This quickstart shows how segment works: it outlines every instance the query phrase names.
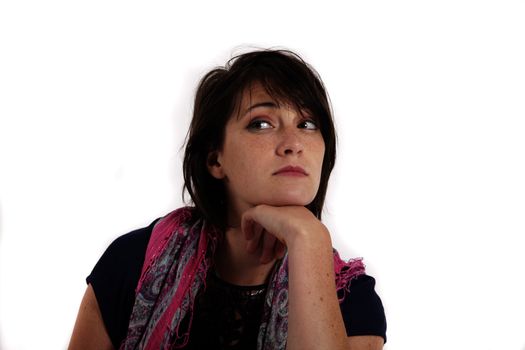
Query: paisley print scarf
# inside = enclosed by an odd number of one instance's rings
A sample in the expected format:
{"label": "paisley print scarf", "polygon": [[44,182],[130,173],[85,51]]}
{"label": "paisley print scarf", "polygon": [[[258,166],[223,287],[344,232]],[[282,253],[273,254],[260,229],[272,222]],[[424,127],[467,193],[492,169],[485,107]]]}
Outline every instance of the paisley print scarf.
{"label": "paisley print scarf", "polygon": [[[211,267],[216,246],[222,234],[219,230],[207,224],[199,215],[196,209],[191,207],[183,207],[171,212],[159,220],[154,227],[148,245],[141,275],[136,290],[136,296],[129,324],[127,336],[120,346],[120,350],[137,349],[163,349],[182,348],[188,343],[195,299],[198,293],[205,285],[207,271]],[[288,262],[286,256],[277,262],[270,277],[265,299],[262,321],[259,328],[257,350],[285,349],[287,340],[288,290]],[[345,263],[334,249],[334,264],[337,290],[341,302],[348,291],[352,279],[364,273],[364,266],[361,259],[355,259]]]}

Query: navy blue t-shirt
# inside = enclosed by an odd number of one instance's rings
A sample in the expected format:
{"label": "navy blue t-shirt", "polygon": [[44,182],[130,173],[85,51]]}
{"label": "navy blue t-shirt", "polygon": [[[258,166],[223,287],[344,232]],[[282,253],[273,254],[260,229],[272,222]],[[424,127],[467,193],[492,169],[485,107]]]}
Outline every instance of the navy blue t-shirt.
{"label": "navy blue t-shirt", "polygon": [[[113,344],[117,349],[126,335],[130,316],[134,305],[135,291],[141,272],[146,250],[153,227],[160,218],[153,221],[149,226],[135,230],[119,237],[109,246],[97,263],[90,275],[86,278],[86,282],[93,287],[106,329]],[[361,335],[375,335],[383,337],[386,343],[386,320],[383,305],[375,290],[375,279],[367,275],[362,275],[351,281],[350,292],[340,306],[348,336]],[[214,334],[205,329],[192,329],[190,335],[190,348],[199,348],[195,340],[201,339],[210,341],[209,337],[201,337],[200,335]],[[231,288],[236,293],[240,292],[244,293],[247,287],[228,285],[227,282],[219,281],[215,277],[215,283],[210,284],[224,288]],[[193,322],[198,328],[207,327],[204,323]],[[195,314],[199,313],[199,307],[195,307]],[[208,319],[208,314],[200,319]],[[226,347],[231,350],[237,347]],[[257,326],[252,323],[252,328]]]}

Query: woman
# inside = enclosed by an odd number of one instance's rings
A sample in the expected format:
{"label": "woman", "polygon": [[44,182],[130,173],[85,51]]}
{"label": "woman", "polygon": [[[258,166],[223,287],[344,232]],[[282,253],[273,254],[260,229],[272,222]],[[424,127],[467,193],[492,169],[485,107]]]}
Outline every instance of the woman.
{"label": "woman", "polygon": [[366,275],[361,260],[343,262],[331,245],[330,233],[320,220],[329,177],[335,161],[335,132],[328,98],[318,74],[296,54],[282,50],[260,50],[233,57],[225,67],[216,68],[203,77],[197,90],[193,117],[188,136],[184,160],[185,188],[191,196],[193,206],[178,209],[152,222],[149,226],[118,238],[106,251],[87,280],[88,286],[80,308],[69,349],[132,349],[136,348],[237,349],[381,349],[386,339],[386,323],[381,302],[374,290],[374,279]]}

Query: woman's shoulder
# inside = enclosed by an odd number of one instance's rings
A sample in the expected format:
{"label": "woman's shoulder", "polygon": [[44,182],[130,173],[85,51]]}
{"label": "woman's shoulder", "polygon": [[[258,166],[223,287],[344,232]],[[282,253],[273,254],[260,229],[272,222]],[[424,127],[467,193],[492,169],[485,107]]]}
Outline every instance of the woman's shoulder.
{"label": "woman's shoulder", "polygon": [[121,261],[132,261],[143,260],[144,256],[154,225],[161,218],[157,218],[148,225],[148,226],[133,230],[116,238],[108,247],[101,258],[101,262],[110,261],[114,263]]}
{"label": "woman's shoulder", "polygon": [[134,291],[139,279],[148,243],[154,226],[160,217],[145,227],[140,228],[120,236],[111,243],[95,265],[90,275],[86,278],[86,282],[92,285],[107,331],[116,349],[125,335],[135,296]]}
{"label": "woman's shoulder", "polygon": [[157,218],[147,226],[131,231],[116,238],[107,248],[95,265],[90,275],[86,278],[86,282],[93,285],[96,291],[103,288],[107,290],[113,283],[124,283],[127,285],[132,285],[137,283],[142,267],[147,246],[154,226],[160,218]]}
{"label": "woman's shoulder", "polygon": [[384,308],[381,300],[375,289],[376,281],[374,277],[366,274],[363,274],[356,277],[351,281],[348,292],[340,306],[348,336],[357,335],[375,335],[382,336],[386,343],[386,330],[387,326]]}
{"label": "woman's shoulder", "polygon": [[181,222],[191,223],[197,217],[196,210],[192,207],[181,207],[171,212],[164,216],[155,219],[149,225],[129,232],[118,237],[109,245],[96,264],[92,272],[87,278],[87,283],[92,283],[94,279],[107,279],[118,275],[120,279],[124,278],[132,283],[136,283],[140,275],[148,246],[151,242],[153,229],[159,220],[163,219],[164,225],[168,224],[177,224]]}
{"label": "woman's shoulder", "polygon": [[153,228],[156,223],[160,218],[158,218],[153,221],[147,226],[131,231],[118,237],[109,245],[108,250],[118,252],[125,251],[129,253],[133,252],[135,250],[142,250],[142,248],[145,250],[149,241]]}

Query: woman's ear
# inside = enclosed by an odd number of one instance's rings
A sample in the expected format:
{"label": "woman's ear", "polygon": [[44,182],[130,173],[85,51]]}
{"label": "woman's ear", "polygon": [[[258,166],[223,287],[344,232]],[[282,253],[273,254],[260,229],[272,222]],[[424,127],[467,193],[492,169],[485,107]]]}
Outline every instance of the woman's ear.
{"label": "woman's ear", "polygon": [[217,179],[223,179],[225,176],[224,171],[219,159],[219,152],[217,151],[213,151],[208,154],[207,161],[207,166],[208,170],[213,177]]}

